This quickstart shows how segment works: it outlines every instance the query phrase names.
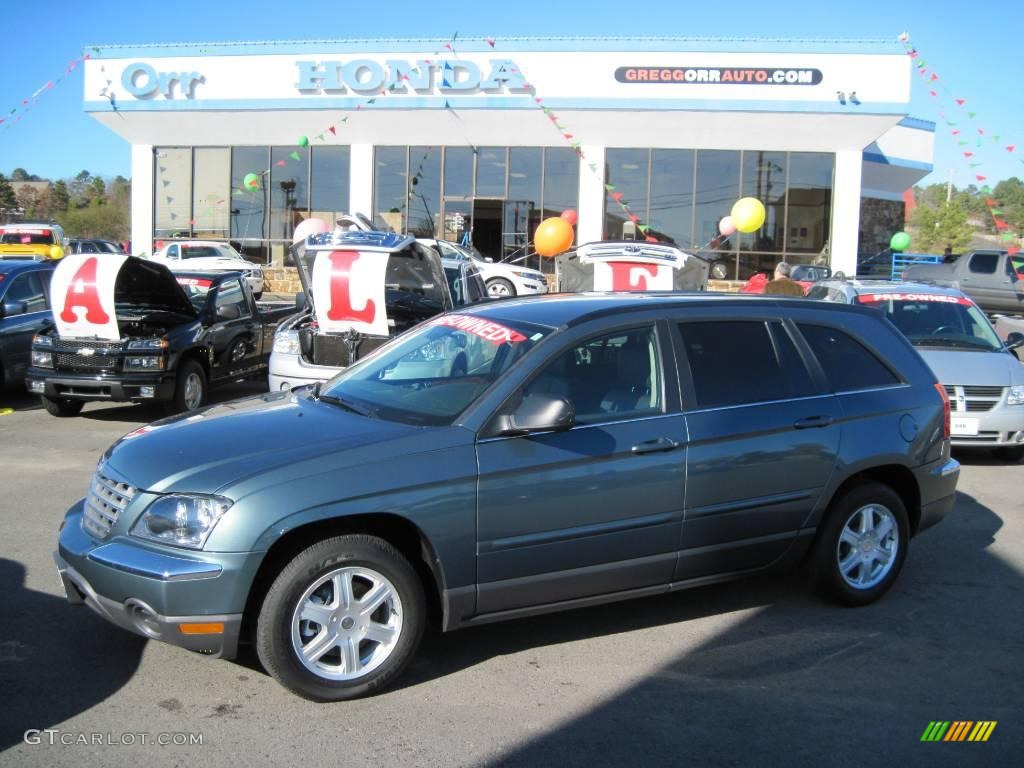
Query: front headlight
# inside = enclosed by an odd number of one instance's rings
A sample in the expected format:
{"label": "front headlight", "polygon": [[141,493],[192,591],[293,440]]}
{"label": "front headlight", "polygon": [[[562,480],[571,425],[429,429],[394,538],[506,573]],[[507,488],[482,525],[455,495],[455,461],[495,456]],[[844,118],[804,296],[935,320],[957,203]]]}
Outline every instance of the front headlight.
{"label": "front headlight", "polygon": [[1007,404],[1009,405],[1024,405],[1024,385],[1014,385],[1009,388]]}
{"label": "front headlight", "polygon": [[201,549],[217,523],[232,505],[233,501],[225,497],[175,494],[162,497],[152,503],[133,527],[131,534],[137,537],[155,541],[165,544],[193,549]]}
{"label": "front headlight", "polygon": [[273,350],[276,353],[291,355],[300,355],[300,345],[298,332],[293,330],[283,330],[276,333],[274,337]]}
{"label": "front headlight", "polygon": [[167,339],[157,338],[150,338],[146,339],[135,339],[128,342],[128,350],[160,350],[167,349],[169,345]]}
{"label": "front headlight", "polygon": [[53,364],[52,353],[48,351],[32,350],[31,359],[33,367],[48,368],[53,368]]}
{"label": "front headlight", "polygon": [[146,355],[148,356],[129,356],[125,358],[125,370],[162,370],[164,367],[164,360],[162,356]]}

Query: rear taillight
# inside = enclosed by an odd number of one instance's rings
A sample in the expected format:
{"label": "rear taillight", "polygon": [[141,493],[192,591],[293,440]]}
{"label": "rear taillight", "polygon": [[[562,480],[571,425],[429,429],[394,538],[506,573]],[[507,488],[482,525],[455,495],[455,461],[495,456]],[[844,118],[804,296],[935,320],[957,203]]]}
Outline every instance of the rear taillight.
{"label": "rear taillight", "polygon": [[949,439],[951,435],[951,407],[949,398],[945,388],[941,383],[935,383],[934,387],[939,394],[943,405],[943,439]]}

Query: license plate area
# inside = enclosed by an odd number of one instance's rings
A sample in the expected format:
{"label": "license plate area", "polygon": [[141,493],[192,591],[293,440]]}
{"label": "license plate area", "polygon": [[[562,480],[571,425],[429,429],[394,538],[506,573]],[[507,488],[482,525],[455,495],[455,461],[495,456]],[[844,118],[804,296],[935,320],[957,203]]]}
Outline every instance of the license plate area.
{"label": "license plate area", "polygon": [[979,429],[979,420],[975,418],[957,417],[951,418],[951,432],[952,436],[977,436]]}

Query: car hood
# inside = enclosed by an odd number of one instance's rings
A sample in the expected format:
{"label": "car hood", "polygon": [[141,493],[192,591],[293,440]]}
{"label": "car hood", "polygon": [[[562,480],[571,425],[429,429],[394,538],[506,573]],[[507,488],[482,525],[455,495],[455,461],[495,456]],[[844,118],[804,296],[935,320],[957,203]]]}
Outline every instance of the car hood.
{"label": "car hood", "polygon": [[363,417],[334,405],[314,400],[306,393],[281,392],[221,404],[190,415],[183,415],[144,426],[120,438],[103,456],[107,466],[136,488],[157,493],[173,492],[215,493],[242,479],[300,462],[353,449],[353,463],[358,463],[355,454],[365,454],[369,446],[420,433],[419,428]]}
{"label": "car hood", "polygon": [[[992,386],[1000,386],[1005,387],[1024,379],[1021,366],[1015,357],[1007,353],[963,350],[953,351],[915,347],[941,383],[949,385]],[[1012,379],[1016,370],[1017,380]]]}

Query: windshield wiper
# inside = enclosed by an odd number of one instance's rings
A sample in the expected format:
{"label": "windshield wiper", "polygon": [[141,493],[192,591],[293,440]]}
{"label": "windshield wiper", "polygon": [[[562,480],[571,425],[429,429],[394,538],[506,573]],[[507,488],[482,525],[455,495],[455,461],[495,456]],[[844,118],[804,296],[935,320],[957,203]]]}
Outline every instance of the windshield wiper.
{"label": "windshield wiper", "polygon": [[990,343],[980,340],[974,341],[970,341],[962,339],[952,339],[940,337],[926,337],[913,340],[913,344],[925,346],[940,346],[963,347],[988,351],[997,351]]}
{"label": "windshield wiper", "polygon": [[321,394],[320,390],[321,386],[321,382],[317,382],[312,389],[312,399],[339,406],[344,409],[365,417],[373,418],[373,413],[370,409],[339,397],[331,395]]}

